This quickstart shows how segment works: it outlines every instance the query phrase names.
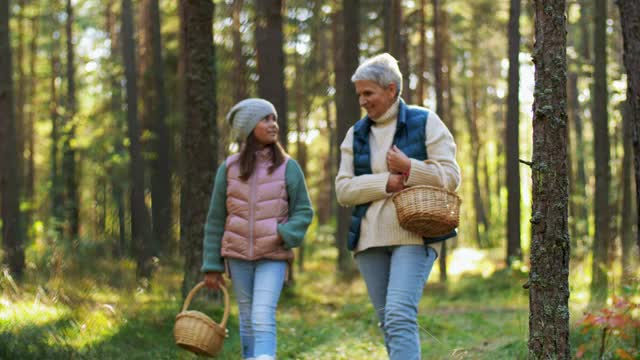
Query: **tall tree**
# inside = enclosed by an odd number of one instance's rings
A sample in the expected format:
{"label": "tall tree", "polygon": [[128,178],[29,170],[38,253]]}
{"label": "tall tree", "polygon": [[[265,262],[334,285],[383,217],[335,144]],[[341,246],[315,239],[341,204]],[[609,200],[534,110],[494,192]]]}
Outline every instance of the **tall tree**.
{"label": "tall tree", "polygon": [[195,0],[179,2],[180,20],[180,61],[184,74],[182,87],[185,92],[184,96],[183,145],[183,168],[180,205],[180,227],[181,251],[185,258],[183,286],[183,297],[201,278],[200,269],[202,262],[202,241],[204,237],[204,228],[213,184],[215,167],[217,160],[214,144],[218,137],[215,124],[216,104],[216,92],[215,53],[213,45],[213,17],[215,6],[211,0]]}
{"label": "tall tree", "polygon": [[433,45],[434,47],[433,54],[434,52],[433,65],[434,86],[436,94],[436,112],[442,114],[444,110],[443,86],[442,71],[442,58],[443,60],[442,48],[441,29],[442,31],[441,20],[441,8],[440,0],[432,0],[433,10],[432,21],[434,41]]}
{"label": "tall tree", "polygon": [[232,11],[232,31],[233,47],[234,69],[235,77],[233,95],[234,103],[237,103],[249,96],[247,85],[247,74],[248,72],[245,57],[243,53],[243,45],[241,27],[241,12],[244,4],[244,0],[234,0],[231,11]]}
{"label": "tall tree", "polygon": [[38,37],[40,25],[39,17],[35,16],[32,20],[31,28],[33,32],[29,47],[29,77],[30,81],[29,88],[29,93],[30,105],[27,119],[25,139],[28,150],[28,155],[26,161],[24,187],[25,185],[25,198],[29,205],[24,224],[28,227],[31,223],[35,200],[35,133],[36,109],[36,87],[37,81],[36,64],[38,45]]}
{"label": "tall tree", "polygon": [[629,116],[631,124],[632,140],[634,150],[635,166],[636,203],[637,228],[637,247],[640,253],[640,30],[640,5],[638,1],[630,0],[618,0],[617,3],[619,7],[624,44],[624,53],[623,57],[625,66],[627,73],[627,96],[629,103]]}
{"label": "tall tree", "polygon": [[126,88],[127,124],[128,130],[130,162],[129,171],[131,189],[130,194],[132,244],[137,265],[137,278],[146,278],[151,275],[150,258],[151,258],[149,242],[150,238],[150,220],[144,197],[144,170],[140,140],[140,126],[138,118],[138,111],[135,46],[133,23],[133,12],[131,0],[122,0],[122,26],[121,30],[124,68],[125,68]]}
{"label": "tall tree", "polygon": [[18,155],[16,149],[16,129],[13,98],[12,59],[9,24],[10,12],[9,1],[2,1],[0,5],[0,138],[4,140],[0,142],[0,194],[1,206],[0,213],[2,220],[2,240],[4,255],[3,263],[8,264],[10,272],[18,279],[22,278],[25,264],[24,255],[24,245],[21,230],[19,202],[20,184],[16,169],[18,160]]}
{"label": "tall tree", "polygon": [[[115,11],[115,5],[117,0],[108,0],[105,6],[105,28],[107,35],[110,40],[110,63],[115,65],[109,69],[110,88],[111,88],[110,108],[113,119],[112,129],[115,134],[119,134],[123,132],[122,99],[122,88],[119,74],[116,70],[116,64],[120,65],[119,59],[120,39],[117,32],[117,15]],[[126,232],[125,213],[124,194],[125,190],[122,181],[122,177],[118,171],[109,171],[110,180],[112,192],[112,196],[116,206],[118,227],[118,241],[113,244],[112,251],[113,256],[119,258],[124,256],[126,252]],[[125,151],[121,136],[114,136],[113,145],[115,154],[122,155]],[[120,164],[113,164],[115,169]]]}
{"label": "tall tree", "polygon": [[417,56],[418,60],[417,68],[418,78],[416,93],[416,104],[422,106],[425,99],[424,90],[426,86],[425,73],[427,70],[426,31],[426,0],[420,0],[418,12],[419,20],[419,39],[418,52]]}
{"label": "tall tree", "polygon": [[405,26],[403,16],[402,0],[385,0],[383,5],[384,21],[385,45],[385,50],[397,59],[399,63],[399,67],[403,76],[403,80],[402,97],[409,103],[411,103],[411,91],[409,84],[410,69],[406,34],[403,30]]}
{"label": "tall tree", "polygon": [[507,236],[507,246],[506,261],[509,265],[513,260],[521,259],[520,228],[520,185],[519,162],[519,64],[520,32],[519,25],[521,0],[511,0],[510,5],[509,30],[509,68],[507,122],[506,127],[506,142],[508,205]]}
{"label": "tall tree", "polygon": [[170,237],[171,219],[171,193],[169,161],[169,134],[166,122],[166,103],[164,74],[163,69],[162,44],[160,29],[160,14],[158,0],[143,0],[141,4],[141,14],[142,34],[141,49],[144,49],[141,55],[142,91],[143,109],[142,122],[151,128],[152,134],[152,147],[153,155],[151,163],[152,222],[154,240],[152,246],[154,255],[162,254],[168,245]]}
{"label": "tall tree", "polygon": [[564,0],[535,0],[535,46],[533,59],[535,66],[535,82],[533,112],[532,205],[532,216],[531,269],[528,282],[530,310],[529,323],[529,359],[569,359],[571,354],[569,340],[569,310],[568,306],[569,292],[568,281],[570,246],[567,221],[568,213],[566,82],[566,25]]}
{"label": "tall tree", "polygon": [[255,32],[257,59],[257,68],[259,77],[258,86],[258,95],[263,98],[273,103],[278,113],[278,124],[280,128],[280,141],[285,148],[287,147],[288,125],[288,112],[286,91],[284,80],[285,55],[283,50],[282,11],[283,4],[281,0],[256,0],[255,5],[257,14]]}
{"label": "tall tree", "polygon": [[69,240],[73,241],[78,237],[79,227],[79,211],[78,184],[76,170],[76,151],[72,145],[74,141],[76,129],[76,95],[74,54],[73,31],[74,14],[71,0],[67,0],[66,5],[66,41],[67,61],[66,65],[67,85],[67,96],[63,130],[64,135],[62,149],[62,174],[64,185],[64,205],[66,229]]}
{"label": "tall tree", "polygon": [[[342,0],[342,16],[338,31],[339,35],[334,39],[339,41],[337,47],[338,51],[334,64],[335,68],[337,127],[336,136],[338,140],[336,154],[338,164],[340,160],[339,146],[345,137],[350,125],[360,118],[360,109],[354,86],[350,80],[351,76],[358,67],[359,55],[359,12],[360,4],[359,0]],[[352,262],[346,246],[351,217],[351,209],[346,207],[339,207],[337,222],[336,245],[338,249],[338,269],[341,275],[349,276],[352,271]]]}
{"label": "tall tree", "polygon": [[594,0],[594,81],[592,105],[592,112],[594,135],[595,183],[596,181],[594,210],[595,220],[595,234],[593,245],[592,279],[591,284],[591,300],[596,304],[602,304],[606,300],[608,283],[607,276],[607,266],[610,235],[610,215],[609,200],[610,168],[609,164],[610,156],[610,150],[608,130],[608,117],[607,110],[608,98],[606,72],[606,30],[607,4],[606,0]]}

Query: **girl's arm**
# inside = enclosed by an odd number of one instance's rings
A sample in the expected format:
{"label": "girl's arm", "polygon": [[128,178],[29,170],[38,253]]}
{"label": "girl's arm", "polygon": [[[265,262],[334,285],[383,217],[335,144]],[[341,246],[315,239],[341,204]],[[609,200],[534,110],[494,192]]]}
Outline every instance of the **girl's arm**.
{"label": "girl's arm", "polygon": [[224,267],[223,260],[221,256],[221,241],[227,216],[226,201],[226,190],[227,186],[226,171],[226,165],[224,161],[219,167],[216,175],[208,213],[204,229],[203,254],[203,264],[201,270],[203,272],[224,272]]}
{"label": "girl's arm", "polygon": [[289,159],[286,169],[286,184],[289,201],[289,217],[287,223],[278,224],[277,229],[284,242],[284,247],[288,249],[300,246],[313,217],[313,213],[303,173],[298,163],[294,159]]}
{"label": "girl's arm", "polygon": [[352,206],[367,203],[386,198],[392,194],[386,192],[387,184],[389,180],[390,173],[388,172],[355,176],[354,172],[353,157],[353,126],[348,131],[340,148],[341,152],[341,156],[340,167],[336,179],[336,193],[338,202],[344,206]]}

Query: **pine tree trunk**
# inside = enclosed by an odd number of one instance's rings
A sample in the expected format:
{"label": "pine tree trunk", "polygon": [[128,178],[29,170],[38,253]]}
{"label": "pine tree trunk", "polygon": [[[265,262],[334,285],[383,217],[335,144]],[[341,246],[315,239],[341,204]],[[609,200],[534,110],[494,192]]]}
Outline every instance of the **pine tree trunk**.
{"label": "pine tree trunk", "polygon": [[432,0],[433,10],[433,19],[434,53],[433,64],[434,86],[436,94],[436,112],[442,116],[444,113],[443,84],[442,73],[442,47],[441,30],[442,32],[441,19],[440,0]]}
{"label": "pine tree trunk", "polygon": [[259,96],[273,103],[278,113],[278,123],[280,130],[280,135],[279,139],[283,146],[287,148],[288,125],[287,116],[287,100],[284,79],[285,55],[283,49],[283,29],[282,11],[283,5],[282,0],[255,0],[257,18],[255,32],[257,59],[257,71],[259,76],[258,91]]}
{"label": "pine tree trunk", "polygon": [[63,234],[63,194],[62,181],[59,168],[59,144],[60,136],[59,132],[60,122],[60,117],[58,109],[59,103],[56,81],[60,73],[60,60],[57,52],[58,48],[57,40],[52,35],[52,48],[50,57],[51,63],[50,94],[51,140],[51,151],[50,155],[51,167],[50,179],[51,177],[51,201],[52,225],[59,240]]}
{"label": "pine tree trunk", "polygon": [[202,278],[200,271],[202,263],[202,244],[207,213],[212,190],[217,160],[214,143],[218,137],[215,124],[216,108],[216,96],[215,51],[213,45],[213,18],[215,6],[211,0],[180,1],[180,18],[181,62],[184,73],[183,82],[184,95],[183,156],[182,161],[184,165],[181,188],[180,213],[180,230],[181,252],[185,257],[184,276],[182,289],[183,297]]}
{"label": "pine tree trunk", "polygon": [[564,0],[536,0],[535,5],[535,33],[536,39],[533,59],[535,66],[532,177],[532,215],[531,269],[528,282],[530,307],[529,326],[529,359],[569,359],[571,355],[569,340],[569,311],[568,307],[569,291],[568,282],[570,247],[567,221],[568,216],[567,138],[566,91],[566,25]]}
{"label": "pine tree trunk", "polygon": [[151,256],[149,242],[151,230],[149,216],[144,197],[144,169],[140,139],[141,130],[138,118],[137,87],[134,31],[133,26],[133,12],[131,0],[122,0],[122,26],[121,31],[126,83],[126,96],[128,135],[130,143],[129,147],[130,159],[129,171],[131,191],[130,195],[131,217],[131,233],[133,253],[136,260],[138,278],[148,278],[151,274],[151,266],[150,262]]}
{"label": "pine tree trunk", "polygon": [[632,130],[632,139],[634,155],[636,195],[637,237],[637,248],[640,256],[640,30],[640,5],[638,1],[630,0],[618,0],[624,44],[624,62],[627,73],[627,86],[628,90],[627,97],[629,100],[629,114]]}
{"label": "pine tree trunk", "polygon": [[244,0],[234,0],[232,7],[232,29],[233,49],[234,59],[238,59],[234,63],[234,92],[234,104],[246,98],[249,97],[247,86],[247,72],[246,60],[242,50],[243,46],[241,28],[240,16],[244,4]]}
{"label": "pine tree trunk", "polygon": [[425,99],[424,91],[427,85],[425,77],[425,73],[427,70],[426,30],[426,0],[420,0],[419,10],[419,42],[417,58],[418,60],[418,67],[417,71],[418,75],[418,80],[416,92],[416,105],[422,106]]}
{"label": "pine tree trunk", "polygon": [[[25,30],[24,26],[26,14],[25,9],[25,0],[17,0],[20,11],[16,14],[17,20],[17,43],[15,55],[15,67],[17,78],[15,89],[16,90],[15,105],[16,148],[18,156],[17,160],[16,169],[20,184],[24,184],[25,166],[25,161],[24,157],[26,140],[26,123],[25,114],[26,92],[26,80],[24,66],[25,50]],[[24,193],[19,193],[19,200],[23,197]],[[24,191],[24,187],[21,189]]]}
{"label": "pine tree trunk", "polygon": [[[35,205],[35,141],[36,101],[36,87],[37,83],[36,64],[38,46],[39,22],[39,16],[32,19],[31,27],[33,32],[29,48],[29,80],[30,78],[29,91],[30,106],[26,128],[26,146],[28,149],[28,156],[26,160],[25,183],[24,181],[25,191],[25,200],[30,204],[25,215],[25,221],[23,222],[28,230],[32,222]],[[26,240],[29,236],[27,234]]]}
{"label": "pine tree trunk", "polygon": [[509,75],[508,87],[506,136],[507,186],[508,193],[507,246],[506,262],[509,266],[513,260],[518,260],[522,258],[520,238],[520,185],[519,162],[519,62],[520,37],[519,22],[520,16],[521,0],[511,0],[509,23]]}
{"label": "pine tree trunk", "polygon": [[[112,255],[117,258],[121,258],[125,256],[126,252],[126,232],[124,194],[124,190],[121,178],[114,174],[110,174],[110,180],[113,199],[116,207],[118,223],[118,241],[113,244]],[[109,75],[110,79],[111,95],[110,105],[113,118],[113,131],[118,134],[123,131],[122,116],[122,91],[119,77],[112,68]],[[117,17],[114,10],[116,0],[109,0],[106,5],[106,31],[110,40],[111,60],[114,63],[118,63],[118,57],[115,55],[119,53],[120,44],[120,40],[117,33],[116,22]],[[113,145],[115,154],[123,154],[125,150],[123,147],[122,139],[116,138]]]}
{"label": "pine tree trunk", "polygon": [[595,234],[592,251],[593,256],[591,289],[591,299],[593,304],[602,304],[606,301],[608,287],[607,270],[608,251],[610,236],[610,209],[609,204],[610,168],[609,164],[610,158],[610,149],[608,131],[608,121],[607,106],[608,100],[606,70],[606,0],[594,0],[594,83],[592,105],[592,115],[594,126],[595,192],[594,214],[595,218]]}
{"label": "pine tree trunk", "polygon": [[76,111],[74,50],[72,29],[74,18],[73,8],[71,4],[71,0],[67,0],[66,38],[67,64],[66,68],[67,82],[67,97],[64,126],[64,136],[62,148],[62,173],[64,185],[64,204],[66,231],[68,239],[74,245],[79,233],[79,210],[78,187],[76,164],[76,152],[72,145],[74,141],[76,128],[75,119]]}
{"label": "pine tree trunk", "polygon": [[[340,35],[333,39],[337,42],[337,51],[334,63],[336,74],[336,136],[338,141],[336,151],[336,159],[339,164],[341,154],[339,147],[345,137],[350,125],[360,118],[360,109],[354,86],[350,79],[352,75],[358,67],[360,35],[359,16],[360,0],[342,0],[342,6],[343,10],[338,32]],[[338,249],[338,270],[341,276],[350,277],[353,273],[353,262],[347,247],[348,232],[351,219],[351,208],[339,206],[337,218],[338,227],[336,237],[336,245]]]}
{"label": "pine tree trunk", "polygon": [[633,156],[632,135],[633,125],[631,119],[630,98],[630,89],[627,87],[627,100],[623,105],[623,109],[622,113],[623,119],[623,132],[624,152],[622,166],[622,193],[623,191],[621,210],[621,246],[622,282],[630,282],[633,277],[632,256],[634,248],[633,235],[633,216],[634,210],[632,207],[632,202],[634,195],[631,186],[632,180]]}
{"label": "pine tree trunk", "polygon": [[0,214],[2,221],[2,242],[4,253],[3,264],[8,264],[10,273],[17,279],[22,279],[25,265],[24,245],[21,228],[19,202],[20,186],[20,179],[16,171],[18,160],[18,156],[16,148],[16,129],[13,98],[13,94],[11,38],[9,25],[10,13],[9,1],[1,1],[0,6],[0,139],[4,139],[0,143]]}
{"label": "pine tree trunk", "polygon": [[166,99],[164,87],[164,79],[159,7],[158,0],[142,0],[141,7],[142,42],[141,47],[144,51],[144,56],[141,56],[141,69],[144,93],[142,97],[144,110],[142,123],[146,124],[151,130],[153,134],[152,143],[152,151],[154,155],[151,165],[152,222],[153,232],[153,238],[152,251],[154,255],[159,255],[164,253],[170,241],[171,211],[171,204],[170,197],[171,193],[169,161],[169,135],[166,123]]}

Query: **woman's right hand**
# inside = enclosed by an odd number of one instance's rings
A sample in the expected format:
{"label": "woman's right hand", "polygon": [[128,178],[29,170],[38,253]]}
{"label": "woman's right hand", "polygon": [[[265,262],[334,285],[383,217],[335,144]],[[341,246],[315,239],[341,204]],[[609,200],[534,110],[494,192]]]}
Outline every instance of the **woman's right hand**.
{"label": "woman's right hand", "polygon": [[390,174],[388,180],[386,187],[387,194],[388,193],[393,193],[398,192],[404,189],[404,176],[401,174]]}
{"label": "woman's right hand", "polygon": [[219,272],[208,272],[204,274],[204,279],[205,285],[206,287],[211,289],[218,290],[220,289],[220,285],[225,285],[223,275],[223,273]]}

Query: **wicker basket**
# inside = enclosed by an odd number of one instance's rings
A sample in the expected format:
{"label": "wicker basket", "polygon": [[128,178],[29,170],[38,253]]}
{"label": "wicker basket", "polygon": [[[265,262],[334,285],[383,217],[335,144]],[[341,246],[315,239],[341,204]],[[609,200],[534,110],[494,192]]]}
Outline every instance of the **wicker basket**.
{"label": "wicker basket", "polygon": [[221,285],[221,288],[224,294],[224,313],[222,321],[219,325],[204,314],[198,311],[186,310],[195,294],[205,285],[204,282],[200,282],[191,290],[186,299],[181,311],[176,317],[176,321],[174,327],[174,333],[175,341],[177,345],[196,354],[213,357],[221,350],[224,339],[227,335],[226,325],[229,314],[229,296],[225,287]]}
{"label": "wicker basket", "polygon": [[[403,190],[393,195],[392,199],[395,205],[400,226],[407,230],[418,234],[424,237],[436,237],[445,235],[449,233],[457,227],[459,223],[459,212],[461,200],[457,194],[440,187],[425,185],[416,185]],[[440,165],[436,161],[426,161],[429,163],[434,164],[438,167],[442,179],[444,176],[443,171]]]}

